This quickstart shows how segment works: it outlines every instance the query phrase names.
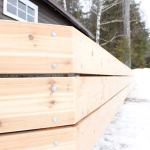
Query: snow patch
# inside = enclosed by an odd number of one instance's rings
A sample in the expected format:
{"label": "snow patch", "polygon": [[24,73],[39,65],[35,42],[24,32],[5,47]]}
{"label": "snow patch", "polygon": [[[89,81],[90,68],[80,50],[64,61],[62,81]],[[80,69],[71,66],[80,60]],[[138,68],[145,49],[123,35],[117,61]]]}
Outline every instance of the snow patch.
{"label": "snow patch", "polygon": [[128,97],[130,99],[140,99],[140,100],[144,99],[146,100],[150,100],[150,69],[146,68],[144,69],[135,69],[133,70],[135,74],[136,83],[134,87],[130,93]]}
{"label": "snow patch", "polygon": [[150,150],[150,141],[149,143],[150,137],[150,69],[146,68],[144,69],[135,69],[133,70],[135,74],[136,82],[135,86],[134,87],[128,96],[126,100],[122,106],[119,110],[117,114],[102,136],[93,149],[94,150]]}

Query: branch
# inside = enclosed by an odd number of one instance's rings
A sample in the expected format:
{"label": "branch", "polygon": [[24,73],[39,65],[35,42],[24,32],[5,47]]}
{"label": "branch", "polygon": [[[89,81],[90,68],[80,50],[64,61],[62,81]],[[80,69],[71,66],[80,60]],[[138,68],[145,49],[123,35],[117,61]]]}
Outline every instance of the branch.
{"label": "branch", "polygon": [[109,9],[113,7],[114,6],[115,6],[121,2],[118,2],[118,0],[116,0],[113,4],[109,5],[104,8],[103,8],[102,12],[104,12]]}
{"label": "branch", "polygon": [[[90,10],[97,15],[97,13],[92,7],[91,5]],[[85,5],[88,7],[89,7],[85,0],[84,1]]]}
{"label": "branch", "polygon": [[[110,21],[102,23],[100,24],[103,25],[104,25],[117,22],[123,22],[123,20],[112,20],[114,21]],[[129,22],[136,22],[138,20],[132,20]]]}
{"label": "branch", "polygon": [[104,31],[110,31],[105,29],[103,29],[105,28],[101,26],[100,28]]}
{"label": "branch", "polygon": [[106,45],[108,43],[112,42],[115,38],[120,37],[124,36],[122,35],[118,35],[117,37],[115,32],[115,36],[110,40],[109,41],[102,39],[100,39],[106,42],[100,45],[103,46],[101,45]]}
{"label": "branch", "polygon": [[91,6],[91,11],[97,15],[97,13]]}
{"label": "branch", "polygon": [[[115,6],[121,2],[118,2],[118,0],[116,0],[114,3],[103,8],[102,13]],[[91,5],[91,11],[97,15],[97,13],[92,7]],[[88,4],[84,1],[86,5]]]}
{"label": "branch", "polygon": [[114,21],[110,21],[102,23],[101,24],[101,25],[105,25],[110,23],[119,22],[123,22],[123,20],[112,20]]}
{"label": "branch", "polygon": [[132,20],[129,22],[135,22],[139,20],[137,20]]}

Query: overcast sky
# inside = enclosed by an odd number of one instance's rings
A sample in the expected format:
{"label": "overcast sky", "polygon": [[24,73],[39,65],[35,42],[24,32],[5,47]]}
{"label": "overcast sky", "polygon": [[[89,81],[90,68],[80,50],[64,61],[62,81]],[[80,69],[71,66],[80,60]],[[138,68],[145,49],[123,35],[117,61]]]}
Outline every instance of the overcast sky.
{"label": "overcast sky", "polygon": [[146,24],[146,28],[149,28],[150,30],[150,0],[134,0],[137,2],[141,2],[140,10],[141,12],[141,16],[144,21],[145,19]]}

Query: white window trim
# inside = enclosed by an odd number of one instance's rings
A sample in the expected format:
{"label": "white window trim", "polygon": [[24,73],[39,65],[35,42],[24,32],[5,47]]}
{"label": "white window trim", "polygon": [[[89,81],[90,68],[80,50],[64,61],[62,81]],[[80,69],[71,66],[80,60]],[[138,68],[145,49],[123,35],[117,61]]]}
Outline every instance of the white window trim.
{"label": "white window trim", "polygon": [[[22,19],[19,17],[8,12],[7,11],[7,0],[3,0],[3,14],[4,14],[9,17],[10,17],[19,21],[22,21],[27,22],[27,20]],[[35,11],[35,17],[34,22],[37,23],[38,23],[38,6],[28,0],[19,0],[28,6],[34,9]],[[18,9],[18,6],[17,7]]]}

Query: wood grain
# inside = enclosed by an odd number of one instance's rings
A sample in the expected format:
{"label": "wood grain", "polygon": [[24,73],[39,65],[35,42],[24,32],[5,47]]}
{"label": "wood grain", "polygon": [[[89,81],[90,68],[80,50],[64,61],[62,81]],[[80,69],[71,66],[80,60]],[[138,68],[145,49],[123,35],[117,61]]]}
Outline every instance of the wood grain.
{"label": "wood grain", "polygon": [[[0,73],[8,74],[11,73],[48,73],[72,73],[74,69],[74,61],[72,46],[72,41],[73,34],[72,32],[73,28],[71,27],[54,25],[42,24],[29,23],[13,21],[8,21],[0,20]],[[51,66],[52,62],[57,64],[57,69],[53,69]],[[50,33],[56,31],[57,37],[52,37]]]}
{"label": "wood grain", "polygon": [[[120,91],[135,79],[132,77],[49,77],[45,78],[0,78],[0,133],[19,131],[51,127],[61,126],[74,124],[83,118],[88,115],[107,101],[114,96]],[[53,93],[51,89],[53,86],[57,86],[57,91]],[[53,123],[53,117],[58,117],[58,123]],[[83,89],[80,87],[83,83]]]}
{"label": "wood grain", "polygon": [[[0,74],[32,74],[36,74],[40,73],[44,74],[51,73],[49,74],[58,73],[65,73],[88,74],[113,75],[133,75],[131,69],[126,66],[121,62],[89,38],[74,28],[73,27],[56,25],[29,23],[13,21],[0,20]],[[54,70],[51,66],[52,63],[56,63],[57,66]],[[52,38],[51,34],[52,32],[56,32],[57,36]]]}
{"label": "wood grain", "polygon": [[[121,106],[127,95],[132,88],[134,84],[135,83],[132,83],[129,85],[120,92],[110,100],[103,105],[88,116],[75,125],[63,127],[40,130],[31,131],[14,133],[5,134],[1,134],[0,139],[0,148],[3,150],[35,150],[50,150],[48,149],[57,150],[91,150],[94,146],[109,124],[117,112],[120,106]],[[54,147],[53,142],[58,140],[59,144],[60,145]],[[84,134],[82,133],[83,131],[84,129]]]}
{"label": "wood grain", "polygon": [[[76,96],[75,105],[75,109],[76,121],[74,122],[77,122],[83,118],[84,117],[88,115],[96,109],[102,105],[118,93],[124,88],[132,82],[134,81],[134,77],[123,77],[119,76],[121,77],[86,77],[80,78],[82,77],[76,77],[75,80],[75,98]],[[84,114],[81,112],[84,111]]]}
{"label": "wood grain", "polygon": [[[57,126],[66,125],[74,123],[75,117],[74,87],[73,86],[73,78],[60,78],[54,77],[56,78],[6,78],[0,79],[0,120],[1,124],[0,127],[0,133],[7,132],[26,130]],[[54,123],[52,122],[53,117],[57,117],[59,122]],[[58,87],[56,92],[52,92],[51,88],[54,86]],[[68,88],[69,85],[69,90]]]}
{"label": "wood grain", "polygon": [[[75,141],[74,134],[75,136],[74,130],[75,132],[74,127],[59,127],[61,128],[57,128],[33,131],[23,132],[14,133],[6,134],[2,134],[0,137],[0,149],[3,150],[75,150]],[[55,146],[53,145],[54,141],[59,141],[59,146]]]}
{"label": "wood grain", "polygon": [[[76,125],[75,124],[76,134],[76,150],[92,150],[92,149],[97,142],[108,126],[116,114],[123,102],[126,98],[129,93],[133,87],[135,83],[133,82],[125,88],[115,96],[109,101],[103,105],[98,109],[81,121]],[[84,134],[82,134],[82,132],[84,129]]]}
{"label": "wood grain", "polygon": [[[89,38],[80,32],[78,30],[74,29],[73,40],[74,47],[75,63],[75,71],[76,73],[91,74],[113,75],[134,75],[130,68],[129,68],[124,64],[121,62],[107,51],[100,46],[94,42]],[[82,68],[81,66],[82,63]]]}

